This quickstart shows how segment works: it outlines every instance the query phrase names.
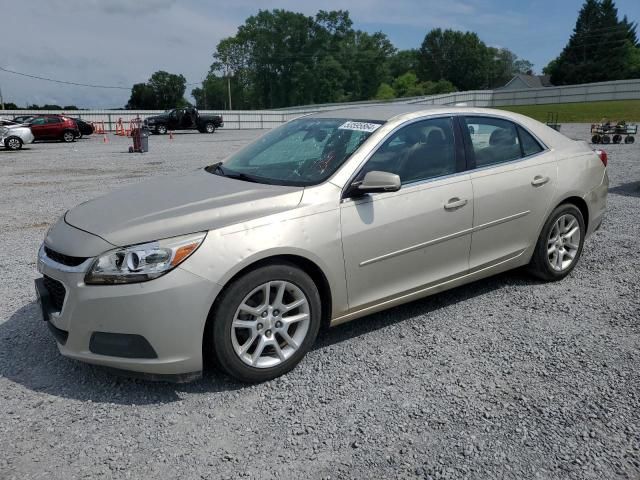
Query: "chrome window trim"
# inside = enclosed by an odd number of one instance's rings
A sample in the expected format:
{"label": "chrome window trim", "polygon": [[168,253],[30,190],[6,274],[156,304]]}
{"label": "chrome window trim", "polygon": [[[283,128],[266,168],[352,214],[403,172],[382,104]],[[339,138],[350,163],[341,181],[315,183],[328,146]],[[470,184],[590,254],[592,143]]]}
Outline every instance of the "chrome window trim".
{"label": "chrome window trim", "polygon": [[[381,139],[370,151],[354,171],[354,172],[342,188],[341,195],[341,200],[343,201],[349,199],[343,196],[346,191],[370,159],[387,140],[399,130],[414,123],[427,120],[433,120],[445,118],[449,118],[453,120],[456,116],[456,114],[452,113],[450,114],[438,114],[425,116],[411,119],[396,126]],[[418,180],[401,185],[401,190],[406,186],[414,186],[418,184],[430,182],[463,174],[468,174],[468,170],[465,170],[442,176],[427,178],[429,179]],[[455,126],[454,128],[454,136],[455,134]]]}
{"label": "chrome window trim", "polygon": [[[489,168],[493,168],[497,166],[509,164],[529,159],[542,154],[547,153],[553,150],[545,144],[537,135],[528,128],[520,123],[513,120],[507,117],[482,113],[484,114],[469,114],[471,115],[462,114],[458,115],[466,122],[466,118],[469,117],[491,118],[509,122],[516,126],[521,128],[531,135],[539,144],[543,148],[540,152],[504,162],[498,162],[478,168],[478,166],[466,171],[470,172],[479,171]],[[518,139],[520,141],[519,136]]]}

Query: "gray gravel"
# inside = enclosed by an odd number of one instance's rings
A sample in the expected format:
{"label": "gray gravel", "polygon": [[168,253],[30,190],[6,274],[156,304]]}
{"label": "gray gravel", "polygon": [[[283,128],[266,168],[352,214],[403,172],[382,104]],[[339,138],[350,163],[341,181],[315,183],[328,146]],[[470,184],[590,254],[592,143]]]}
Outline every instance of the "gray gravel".
{"label": "gray gravel", "polygon": [[[129,141],[111,136],[106,145],[99,136],[70,144],[36,144],[19,153],[0,151],[0,296],[0,479],[139,478],[215,479],[220,478],[470,478],[479,479],[572,478],[579,479],[640,478],[640,274],[640,145],[609,146],[611,186],[608,216],[601,230],[587,242],[580,264],[568,279],[556,284],[539,283],[521,272],[511,272],[349,323],[321,334],[317,346],[290,375],[261,385],[245,386],[212,371],[201,381],[181,386],[115,377],[105,370],[62,358],[38,314],[33,291],[36,252],[48,225],[71,206],[114,188],[153,176],[184,172],[219,159],[256,136],[258,132],[222,130],[213,135],[188,134],[152,139],[150,154],[125,154]],[[589,138],[587,125],[563,125],[563,131],[575,138]]]}

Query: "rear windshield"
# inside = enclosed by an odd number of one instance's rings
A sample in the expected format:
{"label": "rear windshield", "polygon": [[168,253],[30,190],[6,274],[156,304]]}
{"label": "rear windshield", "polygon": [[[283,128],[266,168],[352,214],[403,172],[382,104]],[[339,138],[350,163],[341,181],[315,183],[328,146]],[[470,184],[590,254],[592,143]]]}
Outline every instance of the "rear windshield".
{"label": "rear windshield", "polygon": [[271,131],[227,159],[219,168],[207,170],[215,174],[238,178],[242,180],[282,185],[307,186],[321,183],[331,176],[383,122],[378,121],[318,118],[303,118],[289,122]]}

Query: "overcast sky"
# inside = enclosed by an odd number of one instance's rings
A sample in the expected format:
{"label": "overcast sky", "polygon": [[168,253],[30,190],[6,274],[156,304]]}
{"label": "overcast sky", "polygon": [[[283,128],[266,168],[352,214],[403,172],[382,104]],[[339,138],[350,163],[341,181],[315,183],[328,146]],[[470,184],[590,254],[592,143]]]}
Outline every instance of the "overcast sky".
{"label": "overcast sky", "polygon": [[[317,10],[348,9],[356,28],[372,32],[384,31],[397,48],[418,48],[428,30],[437,27],[476,31],[488,45],[509,48],[518,55],[533,62],[538,72],[562,50],[573,28],[582,0],[352,0],[281,1],[237,0],[212,1],[178,0],[0,0],[2,27],[0,67],[36,75],[75,82],[130,87],[134,83],[146,81],[153,72],[160,70],[183,74],[189,82],[199,82],[205,76],[212,61],[212,54],[219,40],[233,34],[244,19],[262,9],[283,8],[313,15]],[[129,90],[103,89],[61,85],[17,76],[0,71],[0,86],[5,100],[24,106],[28,103],[70,105],[98,108],[121,108],[129,98]],[[640,20],[640,0],[617,0],[618,11],[635,21]],[[187,97],[192,88],[187,86]]]}

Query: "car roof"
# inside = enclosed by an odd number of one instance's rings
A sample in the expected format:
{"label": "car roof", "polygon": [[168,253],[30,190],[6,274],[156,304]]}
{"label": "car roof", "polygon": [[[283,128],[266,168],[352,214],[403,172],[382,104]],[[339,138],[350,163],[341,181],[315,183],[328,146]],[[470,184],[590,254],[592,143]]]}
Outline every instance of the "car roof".
{"label": "car roof", "polygon": [[396,116],[403,114],[423,111],[424,110],[437,110],[439,106],[413,105],[402,104],[404,105],[391,104],[389,105],[363,106],[327,110],[312,114],[310,117],[317,118],[334,118],[355,119],[379,121],[386,121]]}
{"label": "car roof", "polygon": [[532,131],[548,146],[559,146],[569,141],[567,137],[530,117],[513,112],[498,109],[464,106],[436,105],[396,104],[363,106],[321,111],[310,115],[304,118],[330,118],[366,121],[365,120],[387,122],[391,120],[401,122],[414,118],[433,115],[458,115],[481,116],[486,115],[504,118],[516,122]]}

